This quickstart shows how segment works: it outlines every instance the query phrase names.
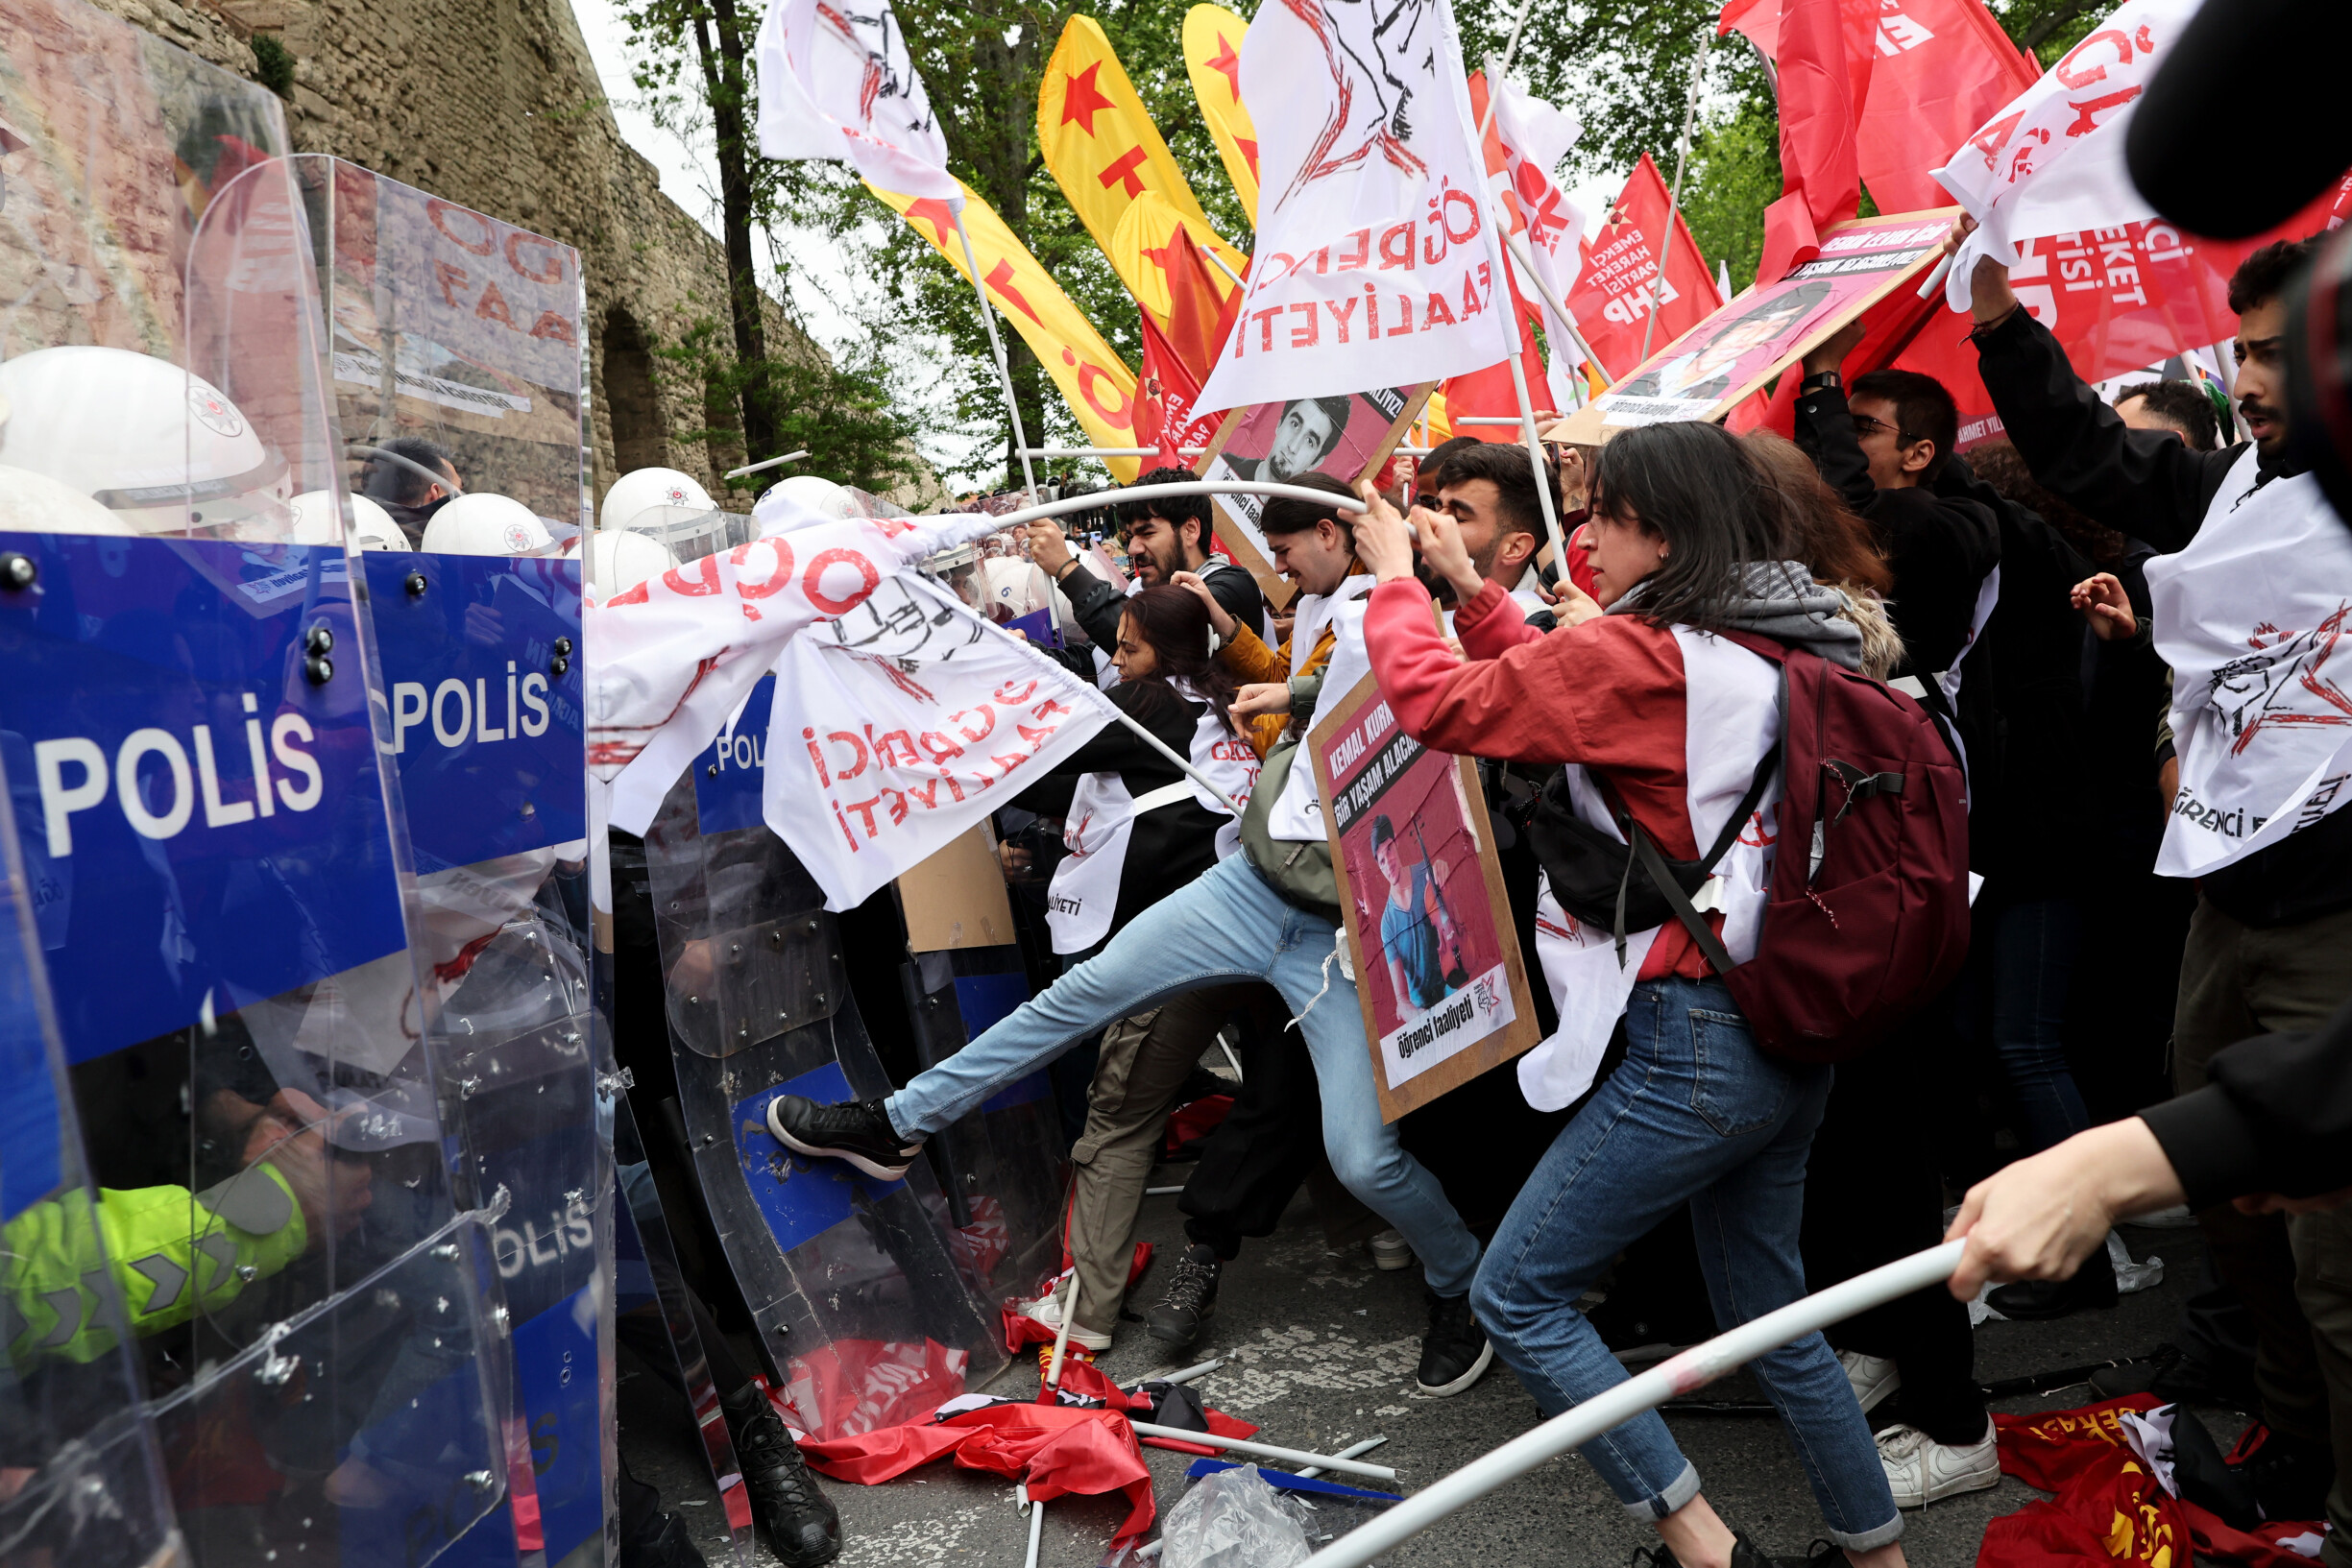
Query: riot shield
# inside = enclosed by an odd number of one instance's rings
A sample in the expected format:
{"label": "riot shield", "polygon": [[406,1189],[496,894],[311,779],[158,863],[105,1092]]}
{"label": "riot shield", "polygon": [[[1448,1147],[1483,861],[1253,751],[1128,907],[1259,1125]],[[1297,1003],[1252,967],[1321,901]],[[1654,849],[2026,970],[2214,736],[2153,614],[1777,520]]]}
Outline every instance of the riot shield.
{"label": "riot shield", "polygon": [[[319,377],[318,295],[276,97],[68,0],[28,0],[0,13],[0,116],[12,130],[0,246],[3,421],[0,424],[0,751],[32,764],[24,842],[37,847],[48,911],[38,923],[79,1125],[125,1282],[124,1314],[181,1528],[195,1561],[431,1562],[497,1503],[506,1484],[503,1365],[482,1194],[445,1153],[432,965],[413,945],[408,855],[368,696],[381,679],[345,543],[296,544],[292,497],[316,491],[342,511],[339,443]],[[49,1331],[70,1361],[104,1334],[94,1319]]]}
{"label": "riot shield", "polygon": [[[131,1358],[116,1269],[102,1234],[103,1198],[88,1180],[39,965],[40,941],[6,790],[0,790],[0,1470],[17,1478],[0,1488],[0,1565],[88,1564],[95,1568],[171,1568],[185,1560],[151,1431],[140,1417],[139,1379]],[[146,1279],[132,1273],[126,1283],[143,1289]]]}
{"label": "riot shield", "polygon": [[644,841],[682,1112],[714,1225],[759,1329],[761,1346],[790,1401],[792,1424],[824,1437],[861,1432],[917,1416],[992,1376],[1007,1363],[995,1310],[982,1283],[1002,1244],[982,1220],[960,1223],[929,1166],[919,1162],[901,1182],[869,1181],[837,1161],[808,1161],[787,1151],[765,1130],[766,1104],[783,1092],[834,1100],[890,1089],[847,993],[835,923],[815,883],[759,816],[770,680],[761,682],[736,720],[672,790]]}
{"label": "riot shield", "polygon": [[515,1372],[510,1428],[523,1446],[511,1508],[460,1543],[455,1561],[497,1561],[536,1551],[549,1563],[606,1560],[617,1525],[613,1366],[615,1242],[610,1070],[594,1025],[582,711],[582,560],[573,548],[584,522],[580,261],[570,248],[330,157],[294,159],[310,212],[334,390],[356,490],[367,492],[424,547],[364,556],[371,619],[384,675],[380,698],[416,871],[423,939],[434,966],[445,1073],[473,1182],[513,1197],[492,1239],[510,1318]]}

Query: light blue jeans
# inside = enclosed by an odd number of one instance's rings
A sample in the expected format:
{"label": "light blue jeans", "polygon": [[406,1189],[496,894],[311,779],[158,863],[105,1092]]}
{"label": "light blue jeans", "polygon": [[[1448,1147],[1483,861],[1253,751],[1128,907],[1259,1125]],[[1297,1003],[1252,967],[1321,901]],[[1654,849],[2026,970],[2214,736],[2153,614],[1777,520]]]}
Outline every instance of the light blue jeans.
{"label": "light blue jeans", "polygon": [[[1614,1256],[1686,1202],[1717,1325],[1727,1330],[1806,1294],[1799,1243],[1806,1157],[1832,1078],[1829,1067],[1794,1065],[1763,1054],[1721,983],[1668,979],[1636,985],[1626,1013],[1627,1056],[1548,1149],[1495,1234],[1472,1289],[1475,1315],[1547,1419],[1627,1380],[1628,1374],[1574,1303]],[[1782,1417],[1834,1541],[1854,1551],[1897,1540],[1903,1528],[1870,1429],[1841,1365],[1819,1332],[1747,1363]],[[1699,1478],[1654,1410],[1607,1432],[1580,1450],[1637,1520],[1657,1521],[1699,1494]]]}
{"label": "light blue jeans", "polygon": [[1427,1286],[1442,1297],[1463,1295],[1477,1269],[1480,1249],[1433,1175],[1401,1146],[1395,1127],[1382,1121],[1357,994],[1336,962],[1323,968],[1337,935],[1334,926],[1283,901],[1241,854],[1135,917],[1098,955],[1075,968],[947,1060],[922,1073],[885,1102],[891,1122],[904,1136],[928,1138],[1111,1022],[1153,1008],[1176,994],[1241,978],[1272,982],[1295,1015],[1318,1074],[1326,1153],[1339,1181],[1404,1237],[1422,1263]]}

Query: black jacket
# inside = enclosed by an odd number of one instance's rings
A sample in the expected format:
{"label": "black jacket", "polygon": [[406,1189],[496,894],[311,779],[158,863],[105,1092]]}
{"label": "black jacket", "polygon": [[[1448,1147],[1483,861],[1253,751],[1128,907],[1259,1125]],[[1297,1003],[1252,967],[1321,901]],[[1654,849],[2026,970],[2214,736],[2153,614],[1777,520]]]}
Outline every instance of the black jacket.
{"label": "black jacket", "polygon": [[1879,490],[1871,480],[1867,460],[1855,436],[1849,403],[1841,388],[1824,388],[1799,398],[1795,413],[1795,438],[1824,478],[1872,526],[1895,577],[1887,612],[1906,649],[1903,672],[1925,676],[1948,668],[1965,649],[1981,581],[2000,560],[2000,535],[1991,512],[1965,495],[1923,489]]}
{"label": "black jacket", "polygon": [[[2021,308],[1976,334],[1980,374],[2010,437],[2038,481],[2098,521],[2168,552],[2180,550],[2194,537],[2243,447],[2197,453],[2169,433],[2131,430],[2073,370],[2055,337]],[[2337,810],[2317,825],[2198,880],[2201,895],[2223,913],[2257,929],[2299,923],[2352,905],[2352,810]],[[2266,459],[2257,471],[2263,483],[2297,470]]]}
{"label": "black jacket", "polygon": [[2233,1045],[2212,1057],[2208,1086],[2141,1112],[2181,1181],[2192,1209],[2250,1194],[2273,1192],[2303,1198],[2352,1186],[2352,1002],[2347,1002],[2323,1027],[2308,1035],[2269,1035]]}
{"label": "black jacket", "polygon": [[[1227,818],[1189,797],[1138,817],[1129,835],[1109,934],[1116,934],[1131,918],[1211,869],[1217,861],[1215,838]],[[1111,722],[1013,802],[1021,808],[1048,815],[1065,815],[1079,776],[1100,772],[1117,772],[1130,794],[1138,797],[1186,777],[1175,764],[1124,725]],[[1142,683],[1123,683],[1105,692],[1112,704],[1142,719],[1146,727],[1181,756],[1187,756],[1204,703],[1177,700],[1148,704]]]}
{"label": "black jacket", "polygon": [[[1059,580],[1058,586],[1071,602],[1075,618],[1106,658],[1116,645],[1126,597],[1108,582],[1091,572],[1082,560]],[[1213,598],[1238,622],[1255,633],[1263,632],[1264,598],[1251,573],[1238,567],[1224,566],[1204,574],[1203,581]]]}

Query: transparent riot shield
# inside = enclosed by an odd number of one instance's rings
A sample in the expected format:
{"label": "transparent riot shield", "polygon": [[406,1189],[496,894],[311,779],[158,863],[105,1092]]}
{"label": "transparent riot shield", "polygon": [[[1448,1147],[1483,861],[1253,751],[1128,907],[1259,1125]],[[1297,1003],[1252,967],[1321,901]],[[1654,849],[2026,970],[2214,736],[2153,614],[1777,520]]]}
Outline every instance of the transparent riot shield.
{"label": "transparent riot shield", "polygon": [[492,1247],[510,1319],[515,1371],[509,1444],[521,1443],[512,1508],[461,1543],[455,1561],[492,1561],[539,1551],[548,1563],[605,1560],[617,1536],[614,1343],[615,1212],[609,1068],[597,1059],[581,697],[584,476],[580,259],[572,249],[341,161],[307,156],[295,160],[324,290],[329,370],[356,490],[377,502],[419,548],[365,555],[371,622],[382,663],[381,703],[415,866],[423,932],[438,990],[446,1079],[473,1184],[512,1194]]}
{"label": "transparent riot shield", "polygon": [[276,97],[69,0],[29,0],[0,13],[0,118],[10,127],[0,293],[0,753],[31,762],[24,842],[38,845],[41,944],[79,1125],[124,1293],[123,1312],[181,1529],[196,1562],[428,1563],[499,1502],[506,1484],[504,1353],[488,1246],[492,1197],[452,1166],[439,1091],[439,988],[406,885],[410,857],[369,697],[381,679],[344,541],[298,543],[293,497],[316,493],[343,516],[340,444],[320,378],[319,299]]}
{"label": "transparent riot shield", "polygon": [[928,1165],[919,1162],[901,1182],[869,1181],[837,1161],[808,1161],[787,1151],[764,1128],[767,1102],[786,1092],[830,1100],[887,1093],[889,1086],[848,995],[834,919],[805,870],[759,817],[770,680],[760,683],[739,718],[671,792],[644,841],[682,1112],[714,1225],[759,1329],[762,1347],[789,1399],[793,1425],[827,1437],[917,1417],[1001,1370],[1007,1361],[995,1306],[982,1285],[998,1239],[961,1222]]}
{"label": "transparent riot shield", "polygon": [[89,1183],[40,965],[34,890],[24,875],[7,791],[0,790],[0,1565],[88,1564],[93,1568],[171,1568],[185,1560],[151,1430],[140,1416],[141,1394],[121,1303],[121,1287],[144,1291],[145,1276],[118,1272],[124,1261],[108,1254],[107,1210],[125,1194],[100,1194]]}

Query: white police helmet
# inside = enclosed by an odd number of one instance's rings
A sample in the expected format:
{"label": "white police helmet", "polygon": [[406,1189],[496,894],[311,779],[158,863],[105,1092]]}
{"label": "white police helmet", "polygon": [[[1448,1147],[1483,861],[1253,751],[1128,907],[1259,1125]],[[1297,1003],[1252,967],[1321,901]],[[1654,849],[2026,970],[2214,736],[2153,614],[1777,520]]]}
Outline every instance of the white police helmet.
{"label": "white police helmet", "polygon": [[421,548],[428,553],[515,557],[546,553],[554,542],[546,524],[519,501],[488,492],[470,492],[453,498],[437,508],[426,524]]}
{"label": "white police helmet", "polygon": [[779,482],[768,494],[785,497],[806,511],[829,521],[860,515],[855,499],[847,489],[834,482],[815,475],[794,475]]}
{"label": "white police helmet", "polygon": [[290,491],[284,459],[268,447],[240,410],[221,391],[168,360],[110,347],[84,345],[39,349],[0,362],[0,463],[43,473],[120,516],[135,533],[219,532],[283,536],[291,524],[283,507]]}
{"label": "white police helmet", "polygon": [[591,537],[593,588],[600,600],[606,600],[677,566],[679,561],[664,543],[645,533],[624,530],[609,533],[600,531]]}
{"label": "white police helmet", "polygon": [[[320,546],[339,543],[340,533],[330,491],[317,490],[296,495],[291,503],[295,518],[292,543]],[[410,547],[405,536],[388,513],[376,500],[353,493],[349,498],[352,510],[354,541],[362,550],[405,550]]]}
{"label": "white police helmet", "polygon": [[663,523],[712,513],[718,509],[703,487],[692,477],[675,469],[650,467],[635,470],[618,479],[605,495],[598,517],[598,527],[603,530],[620,530],[640,522],[643,514],[660,509],[648,521]]}
{"label": "white police helmet", "polygon": [[131,536],[137,531],[112,512],[59,481],[27,469],[0,466],[0,532]]}

